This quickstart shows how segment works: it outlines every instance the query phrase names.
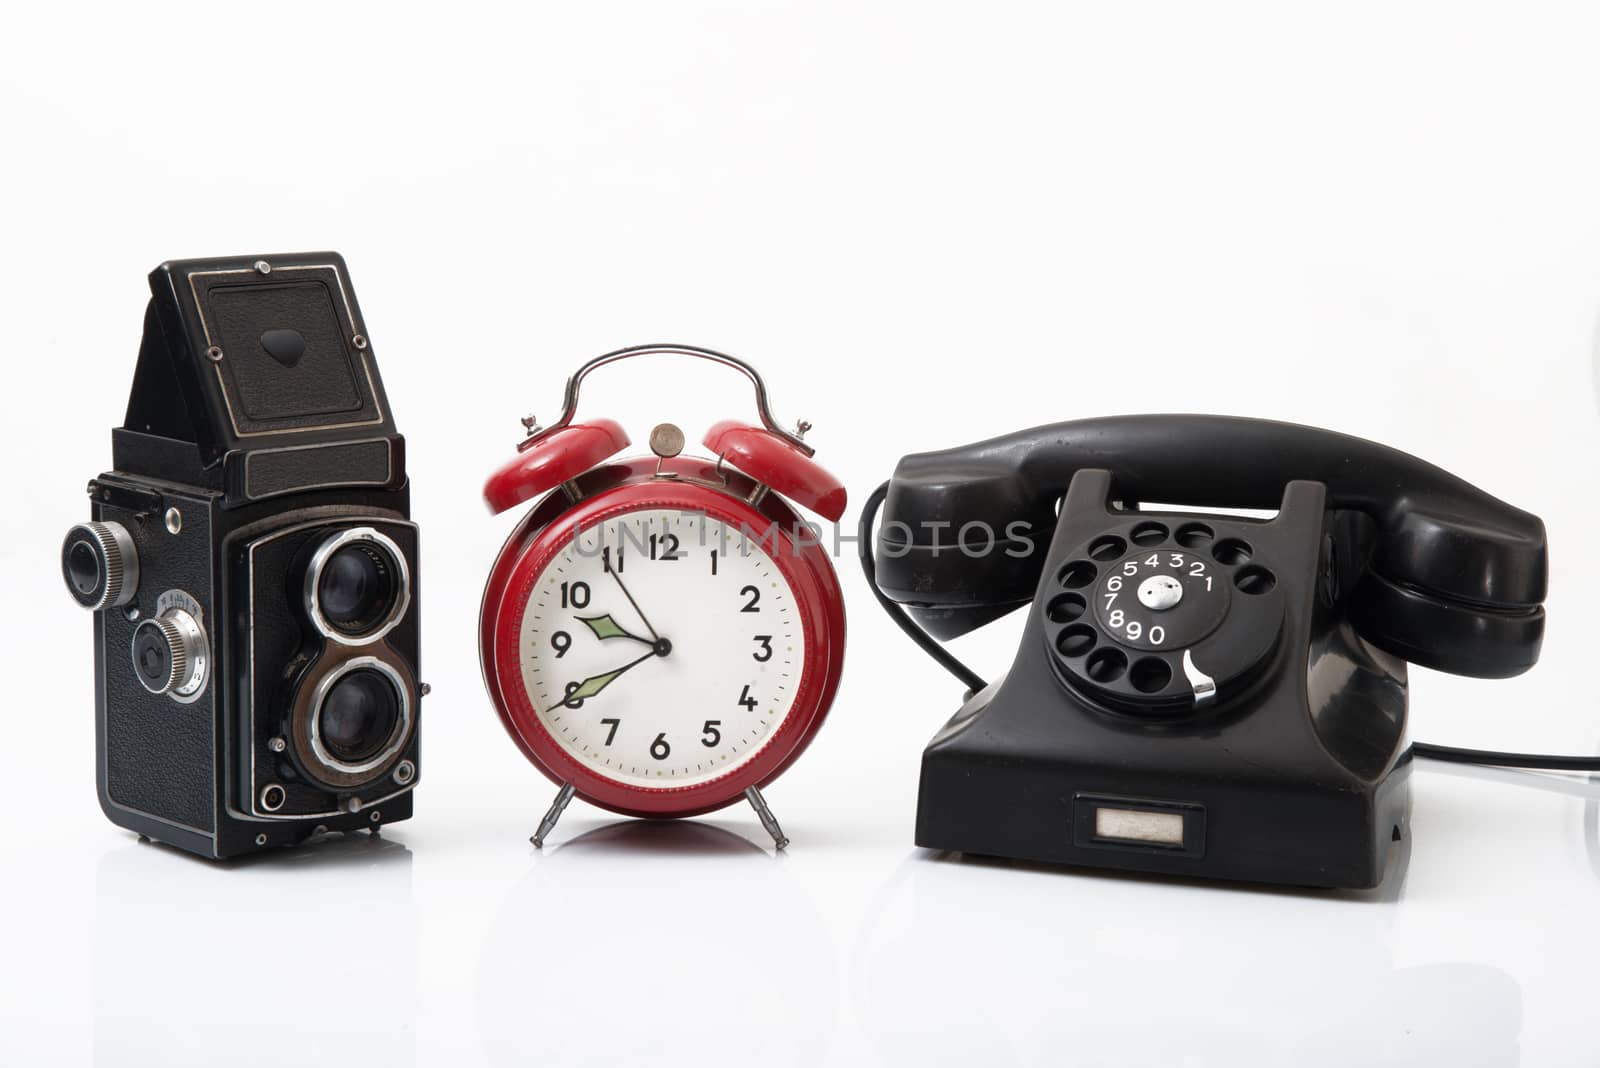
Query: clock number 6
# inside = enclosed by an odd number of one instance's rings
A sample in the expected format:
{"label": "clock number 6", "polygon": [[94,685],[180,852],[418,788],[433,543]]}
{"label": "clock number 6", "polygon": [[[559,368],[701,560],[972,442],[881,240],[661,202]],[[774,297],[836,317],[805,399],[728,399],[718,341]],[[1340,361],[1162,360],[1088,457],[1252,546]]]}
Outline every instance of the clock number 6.
{"label": "clock number 6", "polygon": [[660,761],[667,759],[671,752],[670,746],[663,732],[658,734],[656,738],[652,743],[649,750],[650,754],[655,760]]}

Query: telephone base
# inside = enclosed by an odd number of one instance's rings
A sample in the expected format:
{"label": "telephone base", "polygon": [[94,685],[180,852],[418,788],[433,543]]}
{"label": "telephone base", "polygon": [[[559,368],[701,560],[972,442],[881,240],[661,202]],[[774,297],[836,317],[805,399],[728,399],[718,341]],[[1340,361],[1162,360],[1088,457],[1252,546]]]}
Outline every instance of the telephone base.
{"label": "telephone base", "polygon": [[[1409,835],[1409,759],[1395,761],[1380,779],[1363,781],[1325,753],[1298,752],[1276,769],[1235,762],[1222,740],[1193,737],[1171,747],[1173,739],[1139,738],[1120,731],[1061,732],[1058,745],[1043,741],[1036,729],[1025,741],[1017,729],[1016,714],[1031,711],[995,698],[1004,680],[973,696],[930,743],[923,756],[914,842],[924,848],[1033,862],[1321,888],[1368,889],[1381,883],[1391,843]],[[1321,755],[1327,766],[1308,774],[1304,760]],[[1061,726],[1059,706],[1048,713]]]}

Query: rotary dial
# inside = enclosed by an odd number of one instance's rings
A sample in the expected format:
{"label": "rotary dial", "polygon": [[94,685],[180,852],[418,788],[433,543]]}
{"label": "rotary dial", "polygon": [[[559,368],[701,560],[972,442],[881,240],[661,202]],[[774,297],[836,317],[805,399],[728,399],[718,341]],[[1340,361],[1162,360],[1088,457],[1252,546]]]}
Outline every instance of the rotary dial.
{"label": "rotary dial", "polygon": [[1255,529],[1221,537],[1210,523],[1195,520],[1178,524],[1144,518],[1110,529],[1073,550],[1055,576],[1055,591],[1045,603],[1046,632],[1057,672],[1069,686],[1093,696],[1096,702],[1141,715],[1174,714],[1197,709],[1214,699],[1219,689],[1242,681],[1274,647],[1282,618],[1283,598],[1271,569],[1259,560],[1248,536],[1259,536]]}
{"label": "rotary dial", "polygon": [[1095,587],[1094,610],[1101,625],[1114,640],[1133,649],[1148,650],[1191,645],[1210,632],[1228,614],[1229,590],[1209,558],[1184,550],[1168,548],[1134,552],[1105,571]]}

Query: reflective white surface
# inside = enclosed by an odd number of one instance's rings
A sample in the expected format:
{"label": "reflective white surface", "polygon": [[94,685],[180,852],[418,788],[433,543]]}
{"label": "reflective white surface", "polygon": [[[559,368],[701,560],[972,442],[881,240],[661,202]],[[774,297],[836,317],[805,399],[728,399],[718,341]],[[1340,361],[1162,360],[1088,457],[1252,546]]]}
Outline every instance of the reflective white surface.
{"label": "reflective white surface", "polygon": [[[502,12],[463,2],[410,17],[387,5],[19,9],[0,36],[4,346],[0,481],[13,505],[0,529],[5,730],[0,746],[0,1063],[132,1065],[901,1065],[1594,1064],[1594,955],[1600,943],[1600,786],[1548,777],[1421,768],[1414,777],[1413,833],[1374,894],[1311,893],[1077,872],[932,856],[910,843],[920,748],[959,701],[958,688],[880,616],[843,544],[852,633],[840,696],[814,748],[766,793],[794,845],[778,856],[746,807],[680,825],[619,822],[576,801],[542,853],[526,842],[555,789],[525,765],[482,695],[473,632],[482,580],[513,518],[486,516],[477,489],[521,437],[520,415],[553,416],[571,369],[613,346],[668,338],[730,349],[764,370],[779,417],[814,421],[809,439],[860,501],[902,455],[1060,419],[1130,411],[1217,411],[1325,425],[1413,451],[1547,520],[1552,549],[1549,633],[1539,667],[1501,683],[1413,673],[1413,734],[1436,743],[1570,752],[1600,749],[1594,533],[1600,526],[1600,175],[1594,21],[1585,9],[1410,6],[743,4],[528,6]],[[345,253],[407,448],[423,542],[425,741],[417,818],[384,833],[224,866],[197,861],[109,827],[94,802],[90,620],[61,589],[56,556],[127,401],[150,268],[164,258],[331,247]],[[582,411],[619,418],[639,442],[664,419],[688,432],[754,412],[740,377],[665,361],[603,369],[585,384]],[[1019,627],[1011,618],[956,644],[985,675],[1004,670]]]}
{"label": "reflective white surface", "polygon": [[428,817],[377,840],[361,836],[236,865],[209,865],[94,825],[67,839],[5,851],[11,886],[8,1047],[18,1063],[207,1064],[227,1049],[229,1064],[621,1063],[1138,1064],[1586,1064],[1587,962],[1600,929],[1592,904],[1600,868],[1596,801],[1510,776],[1421,773],[1412,847],[1397,849],[1391,879],[1375,893],[1314,893],[1073,872],[938,856],[908,847],[903,828],[841,806],[805,805],[801,789],[773,788],[795,845],[774,856],[749,812],[674,825],[604,820],[576,805],[542,855],[525,845],[532,813],[471,812],[431,795]]}

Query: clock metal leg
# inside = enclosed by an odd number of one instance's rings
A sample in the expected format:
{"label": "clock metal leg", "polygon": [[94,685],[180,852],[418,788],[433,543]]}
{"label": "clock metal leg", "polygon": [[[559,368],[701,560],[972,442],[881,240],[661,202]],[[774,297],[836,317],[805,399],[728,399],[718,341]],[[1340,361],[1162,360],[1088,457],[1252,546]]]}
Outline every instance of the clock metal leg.
{"label": "clock metal leg", "polygon": [[546,838],[556,825],[564,811],[574,796],[575,788],[571,783],[564,783],[556,797],[542,819],[535,834],[529,839],[536,848],[542,848]]}
{"label": "clock metal leg", "polygon": [[778,822],[758,789],[752,785],[743,792],[745,797],[757,814],[763,827],[773,839],[777,850],[782,850],[789,844],[789,840],[784,834]]}

